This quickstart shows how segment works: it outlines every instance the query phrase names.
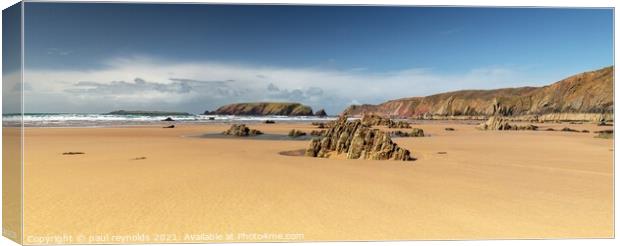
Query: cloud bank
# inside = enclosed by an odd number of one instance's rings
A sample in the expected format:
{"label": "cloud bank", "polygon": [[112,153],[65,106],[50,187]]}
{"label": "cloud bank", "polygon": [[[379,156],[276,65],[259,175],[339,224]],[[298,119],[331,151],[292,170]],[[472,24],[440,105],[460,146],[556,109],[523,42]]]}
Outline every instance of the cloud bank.
{"label": "cloud bank", "polygon": [[[365,103],[378,103],[388,100],[405,97],[420,96],[461,89],[483,89],[522,86],[526,85],[530,78],[523,77],[520,72],[500,67],[478,68],[458,74],[442,74],[427,68],[415,68],[396,71],[376,73],[361,69],[341,70],[318,68],[293,68],[213,62],[175,62],[145,57],[128,57],[108,60],[103,63],[103,68],[88,70],[62,70],[26,69],[24,79],[26,86],[25,112],[106,112],[118,109],[165,110],[183,111],[197,113],[207,110],[213,110],[222,105],[230,103],[252,101],[294,101],[310,105],[315,109],[324,108],[331,114],[337,114],[350,104]],[[536,81],[545,84],[550,81]]]}

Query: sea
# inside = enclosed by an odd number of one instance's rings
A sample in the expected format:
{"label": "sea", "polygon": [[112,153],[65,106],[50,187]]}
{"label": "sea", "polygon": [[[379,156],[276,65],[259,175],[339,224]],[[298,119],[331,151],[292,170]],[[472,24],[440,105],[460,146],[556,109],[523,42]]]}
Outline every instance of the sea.
{"label": "sea", "polygon": [[[139,115],[118,115],[94,113],[26,113],[24,114],[4,114],[2,118],[3,127],[15,127],[20,126],[22,122],[25,127],[103,127],[126,126],[157,124],[167,123],[174,124],[206,124],[229,123],[258,123],[270,120],[280,123],[285,123],[322,122],[336,119],[336,116],[321,117],[313,116],[246,116],[224,115],[181,115],[161,116]],[[175,120],[171,122],[163,122],[168,116]]]}

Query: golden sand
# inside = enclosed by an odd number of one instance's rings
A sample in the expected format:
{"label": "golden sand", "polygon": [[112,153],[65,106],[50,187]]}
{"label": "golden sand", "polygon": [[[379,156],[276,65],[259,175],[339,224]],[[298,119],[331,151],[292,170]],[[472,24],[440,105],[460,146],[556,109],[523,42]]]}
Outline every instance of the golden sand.
{"label": "golden sand", "polygon": [[[280,155],[279,152],[305,148],[309,141],[275,141],[244,139],[220,139],[187,137],[226,130],[227,125],[178,125],[174,130],[153,126],[115,128],[26,128],[24,233],[25,243],[39,243],[47,235],[69,235],[77,242],[141,242],[201,241],[380,240],[545,238],[613,238],[613,140],[593,138],[594,133],[530,131],[500,132],[474,130],[475,125],[431,123],[418,124],[430,137],[393,139],[401,146],[411,150],[417,161],[409,162],[353,160],[340,160]],[[249,126],[268,133],[286,134],[292,128],[309,131],[314,128],[308,124],[278,124]],[[255,233],[304,235],[285,238],[251,238]],[[577,129],[604,129],[591,124],[575,125],[544,125],[558,129],[566,126]],[[82,151],[84,155],[61,155],[71,151]],[[444,127],[453,127],[457,131],[444,131]]]}

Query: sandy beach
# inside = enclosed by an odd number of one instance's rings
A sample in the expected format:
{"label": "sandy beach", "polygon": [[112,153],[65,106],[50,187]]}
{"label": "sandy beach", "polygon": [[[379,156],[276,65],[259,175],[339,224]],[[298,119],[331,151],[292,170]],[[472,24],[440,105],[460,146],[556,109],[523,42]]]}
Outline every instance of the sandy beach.
{"label": "sandy beach", "polygon": [[[122,238],[128,242],[296,241],[474,239],[533,238],[613,238],[613,140],[594,138],[594,133],[531,131],[478,131],[473,124],[422,122],[413,127],[421,127],[431,137],[415,138],[393,138],[398,145],[410,150],[417,160],[410,162],[330,159],[280,155],[279,152],[307,148],[308,141],[197,138],[200,134],[221,132],[229,127],[225,124],[179,125],[173,129],[163,129],[159,126],[88,128],[25,128],[24,193],[24,243],[38,244],[47,235],[72,235],[74,242],[109,243],[119,239],[112,236],[146,235],[142,239]],[[292,128],[309,131],[316,128],[308,124],[278,124],[250,124],[265,133],[285,134]],[[542,129],[549,127],[596,130],[613,128],[587,124],[539,124]],[[251,235],[255,233],[303,235],[281,240],[244,238],[237,235]],[[234,234],[235,238],[211,239],[205,235]],[[80,155],[63,155],[64,152],[85,152]],[[444,131],[450,126],[456,131]]]}

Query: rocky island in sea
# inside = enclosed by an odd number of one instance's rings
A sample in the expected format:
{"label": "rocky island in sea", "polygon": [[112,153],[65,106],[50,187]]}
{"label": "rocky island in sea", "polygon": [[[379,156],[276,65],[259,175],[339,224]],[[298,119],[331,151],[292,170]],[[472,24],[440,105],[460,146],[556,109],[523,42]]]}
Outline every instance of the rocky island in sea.
{"label": "rocky island in sea", "polygon": [[309,106],[294,102],[248,102],[246,103],[237,103],[225,105],[220,107],[214,111],[206,111],[205,114],[222,115],[258,116],[274,115],[285,116],[313,116],[313,109]]}

